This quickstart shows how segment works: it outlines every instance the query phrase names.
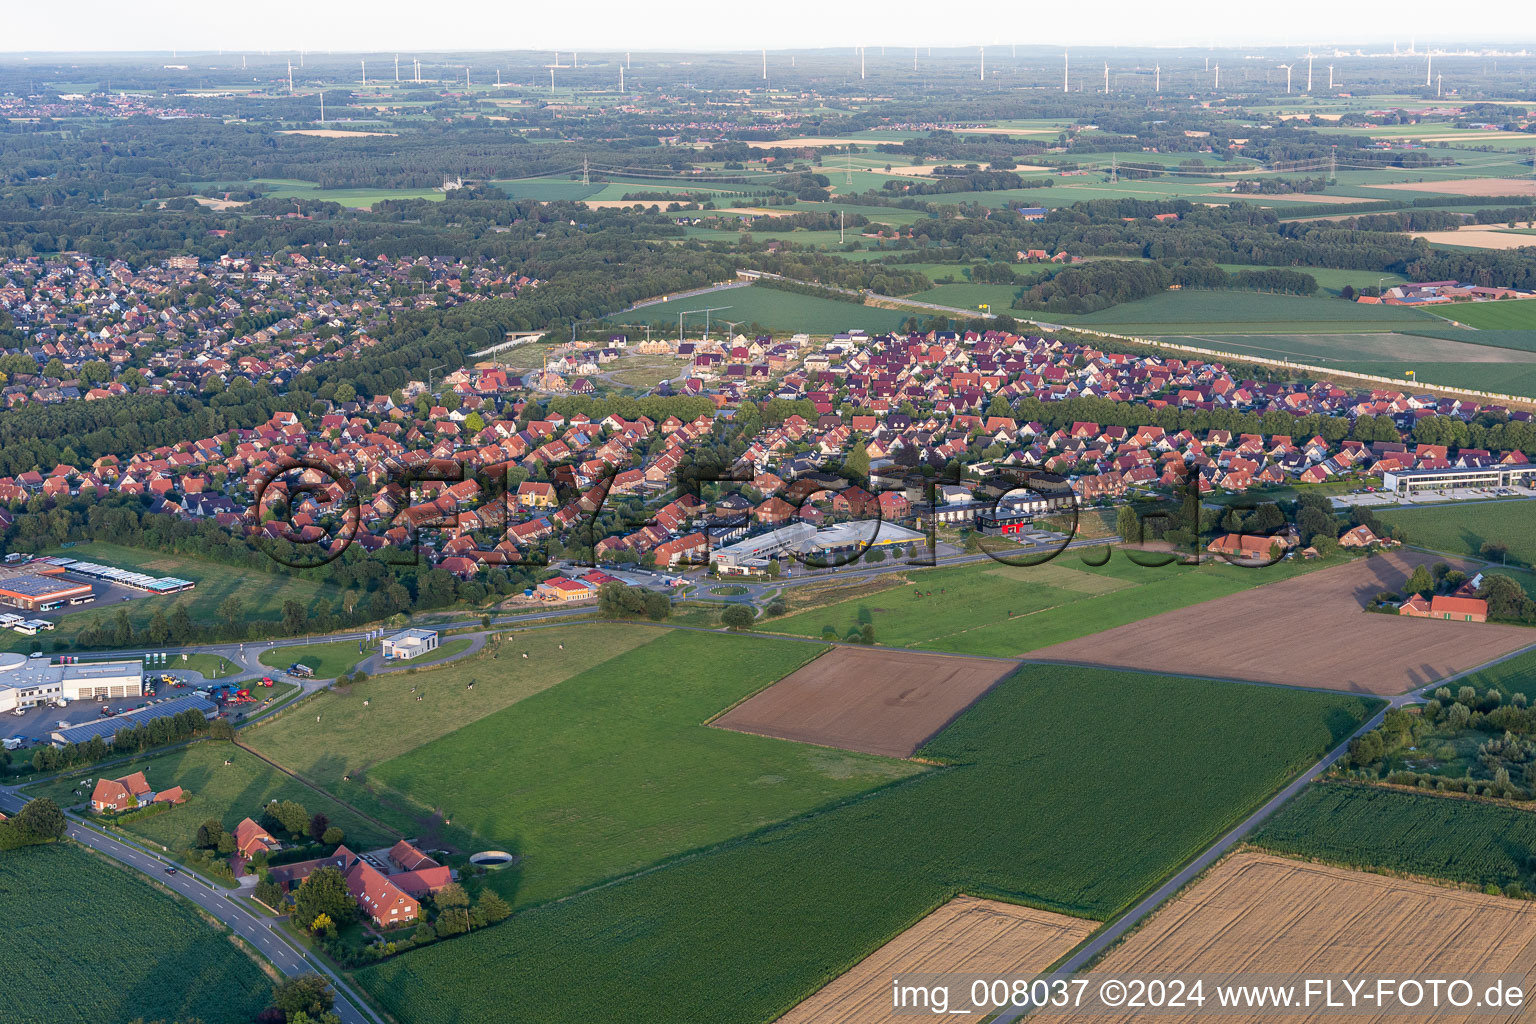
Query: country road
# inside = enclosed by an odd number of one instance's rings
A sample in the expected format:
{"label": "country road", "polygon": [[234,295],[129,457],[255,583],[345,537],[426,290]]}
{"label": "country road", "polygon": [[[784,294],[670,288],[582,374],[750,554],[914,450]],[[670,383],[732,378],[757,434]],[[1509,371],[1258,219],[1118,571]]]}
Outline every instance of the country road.
{"label": "country road", "polygon": [[[165,870],[170,863],[135,845],[114,839],[84,825],[70,815],[66,833],[69,838],[136,870],[193,902],[200,909],[227,926],[266,958],[285,976],[292,977],[308,973],[324,973],[336,991],[335,1009],[344,1024],[381,1024],[375,1014],[325,965],[312,961],[267,919],[256,916],[239,905],[236,898],[188,869],[179,866],[175,874],[167,874]],[[0,808],[9,813],[18,812],[27,800],[12,787],[0,787]]]}

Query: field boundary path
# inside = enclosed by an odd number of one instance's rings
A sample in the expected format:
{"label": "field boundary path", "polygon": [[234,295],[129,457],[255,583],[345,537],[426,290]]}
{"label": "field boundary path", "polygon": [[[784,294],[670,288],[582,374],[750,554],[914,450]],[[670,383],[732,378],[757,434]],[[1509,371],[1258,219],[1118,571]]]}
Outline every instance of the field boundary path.
{"label": "field boundary path", "polygon": [[[256,916],[193,870],[167,861],[146,849],[117,839],[90,828],[74,815],[68,814],[66,837],[145,875],[150,880],[191,901],[200,910],[218,920],[268,960],[283,976],[294,977],[312,972],[326,976],[336,992],[335,1011],[345,1024],[382,1024],[381,1018],[326,964],[313,960],[267,920]],[[0,786],[0,807],[10,814],[20,810],[29,798],[20,794],[14,787]],[[169,865],[178,868],[174,876],[164,873]]]}

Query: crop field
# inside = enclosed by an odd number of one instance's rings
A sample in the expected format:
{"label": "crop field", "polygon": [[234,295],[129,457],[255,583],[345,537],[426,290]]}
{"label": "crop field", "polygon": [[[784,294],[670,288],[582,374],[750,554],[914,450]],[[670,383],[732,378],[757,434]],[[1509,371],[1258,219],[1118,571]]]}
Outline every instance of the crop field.
{"label": "crop field", "polygon": [[[1500,301],[1454,304],[1434,308],[1437,316],[1478,329],[1536,331],[1536,300],[1504,300]],[[1530,243],[1536,246],[1536,237]]]}
{"label": "crop field", "polygon": [[[493,1017],[501,1006],[516,1005],[526,1019],[555,1024],[603,1019],[621,1004],[628,1020],[720,1020],[722,977],[731,979],[729,1016],[734,1022],[772,1021],[961,892],[1099,919],[1113,915],[1227,829],[1293,775],[1350,734],[1375,706],[1356,697],[1090,669],[1024,666],[924,748],[920,756],[945,765],[852,801],[732,840],[627,879],[514,915],[507,923],[360,970],[355,977],[395,1018],[428,1024]],[[613,744],[639,761],[644,752],[616,737]]]}
{"label": "crop field", "polygon": [[[711,294],[669,301],[613,315],[610,319],[626,323],[650,323],[676,328],[679,313],[717,306],[726,307],[710,313],[713,322],[742,321],[780,330],[818,334],[830,334],[853,328],[862,328],[872,333],[897,329],[912,313],[866,306],[854,303],[763,287],[748,286]],[[702,313],[685,319],[685,329],[692,335],[703,328]]]}
{"label": "crop field", "polygon": [[[169,613],[177,603],[184,603],[194,624],[219,621],[218,608],[230,595],[240,598],[244,607],[243,618],[248,621],[277,622],[284,602],[293,599],[308,608],[323,598],[339,605],[341,593],[337,588],[298,577],[272,574],[183,555],[166,554],[104,542],[90,542],[47,553],[135,570],[158,576],[175,576],[196,582],[195,589],[175,595],[135,597],[130,601],[96,605],[60,618],[56,631],[47,635],[48,640],[69,640],[85,625],[114,621],[119,608],[125,610],[136,631],[146,626],[157,609]],[[0,639],[0,649],[24,650],[33,639],[10,633]]]}
{"label": "crop field", "polygon": [[29,789],[32,796],[49,796],[65,807],[87,801],[96,778],[105,773],[114,778],[142,770],[150,786],[158,791],[180,784],[189,798],[171,810],[122,824],[122,830],[152,845],[179,852],[192,842],[198,825],[210,818],[219,818],[230,831],[246,816],[259,820],[262,809],[272,800],[291,800],[303,803],[311,813],[323,813],[346,833],[346,841],[364,850],[396,839],[349,808],[278,771],[254,755],[230,743],[205,741],[96,772],[88,771]]}
{"label": "crop field", "polygon": [[[1292,861],[1247,851],[1232,855],[1108,954],[1094,970],[1107,976],[1221,973],[1348,975],[1355,977],[1426,977],[1452,963],[1459,974],[1525,972],[1536,952],[1536,904],[1493,896],[1462,892],[1429,884]],[[1254,1019],[1253,1014],[1192,1012],[1159,1014],[1169,1022],[1215,1021],[1227,1024]],[[1072,1022],[1127,1022],[1144,1019],[1132,1010],[1113,1013],[1081,1011],[1052,1018]],[[1483,1011],[1481,1016],[1434,1014],[1435,1021],[1497,1020],[1505,1022],[1528,1018],[1523,1010]],[[1404,1019],[1401,1010],[1351,1014],[1351,1018],[1384,1024]],[[1306,1021],[1333,1020],[1328,1009],[1289,1018]]]}
{"label": "crop field", "polygon": [[[1436,556],[1415,552],[1400,552],[1373,556],[1196,605],[1156,614],[1135,623],[1032,652],[1039,659],[1388,694],[1401,694],[1536,642],[1536,632],[1520,626],[1428,620],[1364,612],[1365,604],[1379,592],[1400,590],[1415,566],[1436,562]],[[1212,637],[1232,638],[1226,642],[1207,642]]]}
{"label": "crop field", "polygon": [[[850,797],[922,769],[904,762],[709,728],[704,721],[804,665],[824,649],[819,645],[746,636],[666,631],[646,642],[447,735],[373,767],[365,776],[379,788],[435,811],[483,846],[521,854],[519,869],[500,872],[491,881],[523,905],[556,896]],[[440,683],[417,677],[431,701],[440,685],[456,687],[479,667],[444,667]]]}
{"label": "crop field", "polygon": [[852,969],[781,1018],[776,1024],[883,1024],[892,1020],[890,986],[893,976],[917,973],[961,973],[992,976],[1034,976],[1084,940],[1095,926],[1091,921],[995,901],[960,895],[891,940]]}
{"label": "crop field", "polygon": [[442,201],[446,194],[437,189],[346,188],[332,189],[321,188],[317,183],[258,179],[248,186],[263,190],[263,198],[300,199],[337,203],[345,207],[371,209],[373,205],[381,201],[404,199],[424,199],[430,201]]}
{"label": "crop field", "polygon": [[1383,523],[1403,529],[1404,543],[1462,556],[1481,557],[1484,544],[1502,544],[1508,548],[1507,560],[1509,565],[1529,567],[1536,564],[1536,501],[1511,499],[1507,500],[1467,501],[1417,507],[1384,508],[1377,513]]}
{"label": "crop field", "polygon": [[210,1024],[245,1024],[266,1005],[271,983],[257,963],[186,903],[148,884],[136,873],[116,867],[70,842],[15,850],[0,858],[0,957],[6,965],[7,998],[4,1016],[8,1024],[99,1024],[106,1021],[194,1019]]}
{"label": "crop field", "polygon": [[1390,375],[1402,375],[1407,369],[1415,369],[1426,379],[1443,377],[1440,363],[1496,363],[1498,371],[1508,372],[1510,364],[1526,364],[1519,369],[1536,369],[1536,353],[1483,344],[1475,340],[1475,335],[1456,339],[1432,337],[1403,333],[1350,333],[1334,334],[1306,333],[1289,335],[1191,335],[1169,340],[1207,348],[1274,359],[1284,359],[1324,366],[1343,366],[1364,361],[1378,361],[1395,365]]}
{"label": "crop field", "polygon": [[1328,297],[1284,295],[1264,292],[1191,290],[1165,293],[1088,314],[1060,318],[1063,323],[1112,331],[1153,335],[1182,334],[1289,334],[1304,333],[1336,334],[1390,330],[1392,326],[1433,324],[1437,319],[1419,310],[1406,307],[1362,305]]}
{"label": "crop field", "polygon": [[1144,619],[1158,609],[1177,608],[1226,596],[1314,568],[1312,563],[1285,562],[1265,569],[1240,568],[1221,562],[1206,562],[1198,566],[1142,566],[1117,551],[1104,566],[1089,566],[1069,553],[1039,566],[1012,566],[989,562],[915,572],[904,585],[850,598],[763,624],[765,629],[806,636],[846,636],[868,623],[874,626],[876,642],[974,655],[1014,657],[1045,646]]}
{"label": "crop field", "polygon": [[346,799],[356,798],[357,785],[343,783],[343,776],[365,776],[369,768],[428,743],[656,638],[656,631],[645,627],[595,623],[588,625],[527,631],[513,636],[473,658],[426,672],[394,672],[375,676],[360,685],[322,690],[307,699],[301,708],[241,733],[242,740],[264,755]]}
{"label": "crop field", "polygon": [[735,707],[712,724],[725,729],[895,757],[908,757],[1017,666],[1015,662],[853,647],[838,647]]}
{"label": "crop field", "polygon": [[1519,882],[1529,889],[1536,885],[1536,874],[1528,855],[1536,845],[1536,817],[1530,811],[1479,800],[1417,793],[1364,784],[1322,781],[1310,785],[1256,833],[1251,842],[1268,850],[1352,867],[1387,870],[1482,888]]}
{"label": "crop field", "polygon": [[1463,685],[1473,686],[1480,692],[1490,688],[1497,688],[1508,697],[1516,693],[1524,693],[1528,699],[1536,697],[1536,650],[1514,656],[1469,675],[1458,681],[1458,686]]}

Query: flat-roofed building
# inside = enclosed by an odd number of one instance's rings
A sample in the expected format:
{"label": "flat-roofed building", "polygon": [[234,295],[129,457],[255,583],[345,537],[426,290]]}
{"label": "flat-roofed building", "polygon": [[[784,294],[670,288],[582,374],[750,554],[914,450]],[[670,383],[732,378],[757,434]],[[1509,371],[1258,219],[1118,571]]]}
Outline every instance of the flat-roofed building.
{"label": "flat-roofed building", "polygon": [[63,700],[136,697],[142,694],[142,667],[138,661],[120,661],[56,665],[46,659],[25,657],[15,654],[0,654],[0,712]]}
{"label": "flat-roofed building", "polygon": [[438,631],[414,628],[405,630],[385,639],[382,646],[383,655],[386,660],[409,660],[438,648]]}
{"label": "flat-roofed building", "polygon": [[1454,467],[1441,469],[1390,470],[1383,472],[1383,490],[1405,497],[1411,497],[1420,492],[1473,488],[1506,488],[1516,486],[1531,487],[1536,479],[1536,464],[1513,464],[1478,467]]}
{"label": "flat-roofed building", "polygon": [[92,596],[92,586],[87,583],[79,583],[56,577],[37,575],[18,575],[0,581],[0,603],[29,611],[44,611],[53,609],[74,601]]}

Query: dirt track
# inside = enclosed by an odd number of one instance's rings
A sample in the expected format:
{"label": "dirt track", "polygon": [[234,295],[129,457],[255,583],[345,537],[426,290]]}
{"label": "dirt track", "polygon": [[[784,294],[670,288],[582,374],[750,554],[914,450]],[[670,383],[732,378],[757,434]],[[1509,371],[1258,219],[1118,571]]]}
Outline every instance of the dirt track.
{"label": "dirt track", "polygon": [[[1464,977],[1473,973],[1525,973],[1536,960],[1536,904],[1287,859],[1250,851],[1234,854],[1113,950],[1087,977],[1234,972],[1315,976],[1346,974],[1360,978],[1399,977]],[[1483,1012],[1478,1016],[1361,1012],[1341,1019],[1396,1024],[1408,1020],[1509,1022],[1536,1020],[1536,1009],[1528,1005],[1523,1011]],[[1222,1024],[1259,1019],[1292,1021],[1337,1020],[1339,1015],[1292,1013],[1277,1017],[1211,1013],[1181,1014],[1166,1012],[1154,1018],[1163,1024]],[[1129,1012],[1121,1015],[1053,1013],[1037,1018],[1055,1024],[1116,1024],[1142,1019]]]}
{"label": "dirt track", "polygon": [[1010,661],[927,654],[876,648],[838,647],[728,711],[711,724],[731,730],[889,756],[908,757],[1017,666]]}
{"label": "dirt track", "polygon": [[910,1019],[892,1014],[891,978],[898,973],[969,973],[991,975],[1030,976],[1044,969],[1082,941],[1098,924],[1090,921],[974,897],[958,896],[900,934],[778,1020],[777,1024],[879,1024]]}
{"label": "dirt track", "polygon": [[1536,642],[1536,630],[1518,626],[1441,621],[1368,613],[1362,609],[1377,592],[1398,590],[1416,565],[1455,560],[1429,554],[1398,552],[1373,556],[1170,612],[1032,652],[1031,660],[1056,661],[1384,694],[1401,694]]}

